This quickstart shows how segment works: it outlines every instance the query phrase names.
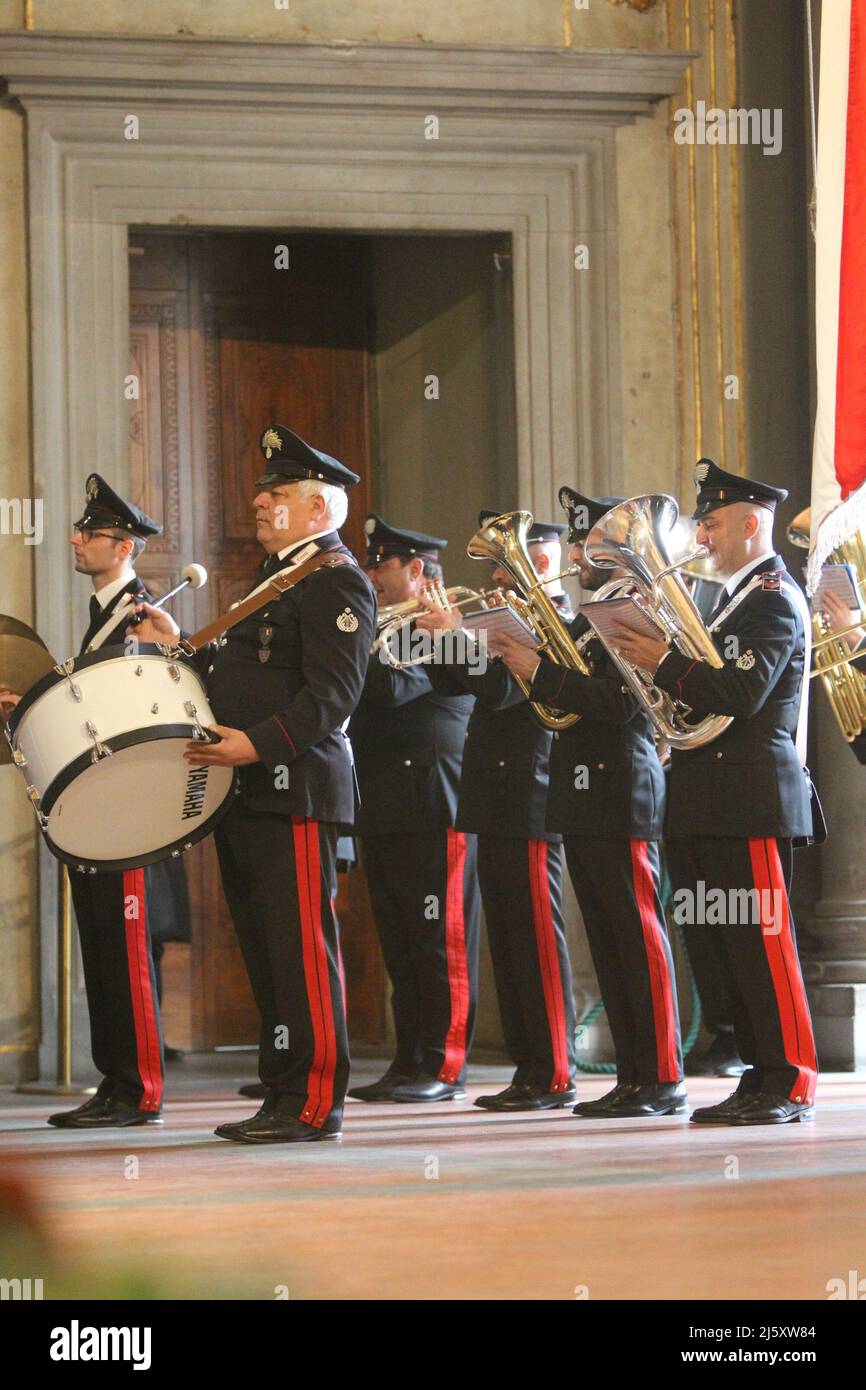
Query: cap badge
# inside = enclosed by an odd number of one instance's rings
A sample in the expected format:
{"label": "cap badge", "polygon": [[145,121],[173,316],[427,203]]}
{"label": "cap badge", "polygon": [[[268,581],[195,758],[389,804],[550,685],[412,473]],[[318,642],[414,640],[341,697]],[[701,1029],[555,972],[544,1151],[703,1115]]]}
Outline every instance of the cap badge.
{"label": "cap badge", "polygon": [[345,633],[350,633],[356,631],[359,625],[358,619],[351,609],[347,607],[337,618],[336,621],[338,628]]}
{"label": "cap badge", "polygon": [[265,452],[265,458],[270,459],[274,449],[281,451],[281,440],[279,434],[274,429],[270,428],[263,433],[261,441],[261,445]]}
{"label": "cap badge", "polygon": [[98,494],[98,483],[96,475],[93,474],[88,477],[86,485],[86,494],[87,500],[91,502],[95,500]]}
{"label": "cap badge", "polygon": [[368,518],[364,524],[364,531],[367,536],[372,536],[375,530],[376,524],[374,518]]}
{"label": "cap badge", "polygon": [[694,472],[694,478],[696,483],[703,483],[706,479],[709,473],[709,464],[702,462],[696,465]]}
{"label": "cap badge", "polygon": [[756,659],[752,650],[753,649],[749,649],[737,659],[736,664],[737,668],[748,671],[754,667]]}

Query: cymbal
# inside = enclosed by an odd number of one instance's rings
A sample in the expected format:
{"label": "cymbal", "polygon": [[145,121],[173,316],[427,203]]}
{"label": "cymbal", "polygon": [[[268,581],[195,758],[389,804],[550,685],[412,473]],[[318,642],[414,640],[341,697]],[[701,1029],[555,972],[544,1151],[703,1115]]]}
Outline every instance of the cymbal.
{"label": "cymbal", "polygon": [[[55,661],[36,632],[26,624],[8,615],[0,614],[0,688],[7,687],[19,695],[24,695],[36,681],[53,669]],[[0,764],[11,763],[11,756],[7,741],[0,732]]]}

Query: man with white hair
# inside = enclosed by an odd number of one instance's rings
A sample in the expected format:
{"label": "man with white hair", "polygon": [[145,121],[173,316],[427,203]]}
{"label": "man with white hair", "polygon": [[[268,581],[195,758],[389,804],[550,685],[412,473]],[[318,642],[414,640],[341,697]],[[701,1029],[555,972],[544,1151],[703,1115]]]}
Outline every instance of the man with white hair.
{"label": "man with white hair", "polygon": [[665,641],[622,631],[616,645],[660,687],[691,710],[690,720],[712,713],[733,716],[725,732],[701,748],[673,750],[664,839],[676,910],[695,903],[710,926],[713,951],[730,993],[739,1053],[749,1065],[735,1093],[719,1104],[695,1110],[693,1122],[744,1125],[779,1124],[811,1118],[817,1073],[814,1039],[798,955],[789,900],[793,846],[813,835],[812,808],[804,767],[809,616],[805,600],[772,546],[775,505],[787,497],[786,490],[722,470],[707,458],[695,466],[697,542],[706,546],[713,567],[727,580],[709,624],[723,663],[719,669],[684,655]]}
{"label": "man with white hair", "polygon": [[[361,696],[375,625],[376,603],[373,588],[338,534],[347,512],[346,488],[360,481],[358,476],[278,423],[265,429],[259,442],[268,470],[255,484],[256,538],[267,553],[259,588],[275,573],[285,574],[324,554],[324,563],[231,628],[209,653],[208,694],[217,719],[215,744],[189,744],[187,758],[192,766],[238,766],[239,794],[215,833],[222,880],[261,1018],[259,1073],[267,1092],[259,1112],[246,1121],[218,1126],[217,1135],[250,1144],[303,1142],[340,1138],[349,1060],[338,929],[334,908],[338,830],[354,820],[355,788],[351,756],[343,728]],[[173,619],[145,604],[149,617],[138,631],[142,640],[170,641],[178,634]]]}

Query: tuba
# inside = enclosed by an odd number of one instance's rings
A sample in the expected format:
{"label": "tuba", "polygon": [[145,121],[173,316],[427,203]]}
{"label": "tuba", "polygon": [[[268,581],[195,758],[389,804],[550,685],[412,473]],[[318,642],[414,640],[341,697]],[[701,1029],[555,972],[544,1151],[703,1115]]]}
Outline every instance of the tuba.
{"label": "tuba", "polygon": [[[527,534],[533,522],[532,513],[516,510],[493,518],[470,539],[467,548],[468,557],[494,561],[507,571],[520,593],[503,594],[505,604],[532,630],[539,643],[538,651],[558,664],[586,675],[591,675],[588,665],[577,648],[555,606],[545,591],[528,553]],[[562,713],[540,703],[531,701],[532,709],[547,728],[558,731],[571,727],[581,717],[575,713]],[[523,693],[528,696],[530,687],[523,679],[515,677]]]}
{"label": "tuba", "polygon": [[[815,611],[812,618],[813,634],[813,668],[809,678],[820,678],[840,730],[847,741],[852,743],[866,728],[866,675],[852,663],[854,654],[843,640],[845,633],[833,631],[823,613]],[[858,591],[866,578],[866,541],[859,530],[831,551],[827,558],[829,564],[850,565],[856,578]],[[811,526],[810,508],[806,508],[792,522],[787,531],[790,544],[806,549],[810,546]],[[862,625],[859,621],[846,632]]]}
{"label": "tuba", "polygon": [[[615,579],[596,592],[594,601],[631,594],[684,655],[721,670],[723,661],[678,570],[706,554],[703,546],[678,561],[671,562],[666,543],[680,511],[674,498],[665,494],[650,494],[629,499],[611,509],[592,528],[583,547],[586,560],[600,568],[623,568],[628,576]],[[722,734],[732,722],[732,717],[712,714],[695,723],[687,721],[691,709],[654,685],[651,677],[618,652],[608,639],[599,637],[612,659],[653,722],[662,742],[675,749],[692,750],[704,746]]]}

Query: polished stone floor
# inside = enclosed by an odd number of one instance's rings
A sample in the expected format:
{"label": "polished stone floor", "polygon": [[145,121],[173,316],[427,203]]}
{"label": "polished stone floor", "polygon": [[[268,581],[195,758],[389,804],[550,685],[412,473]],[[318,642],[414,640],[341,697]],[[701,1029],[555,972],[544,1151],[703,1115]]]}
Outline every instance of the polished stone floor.
{"label": "polished stone floor", "polygon": [[[189,1057],[170,1068],[164,1125],[87,1134],[50,1129],[44,1121],[58,1101],[0,1091],[0,1181],[32,1206],[50,1274],[45,1295],[105,1296],[393,1299],[827,1299],[829,1281],[866,1273],[866,1077],[828,1076],[821,1081],[816,1121],[783,1127],[697,1129],[683,1117],[612,1122],[578,1120],[567,1111],[494,1117],[471,1105],[472,1097],[506,1082],[502,1067],[473,1067],[467,1101],[427,1106],[347,1104],[343,1144],[252,1148],[218,1140],[212,1127],[256,1108],[235,1094],[238,1081],[252,1079],[253,1057],[243,1054]],[[727,1094],[730,1083],[704,1079],[690,1083],[693,1104],[709,1103]],[[583,1099],[600,1094],[610,1081],[593,1078],[580,1083]],[[357,1068],[361,1079],[378,1075],[380,1065],[368,1060]]]}

